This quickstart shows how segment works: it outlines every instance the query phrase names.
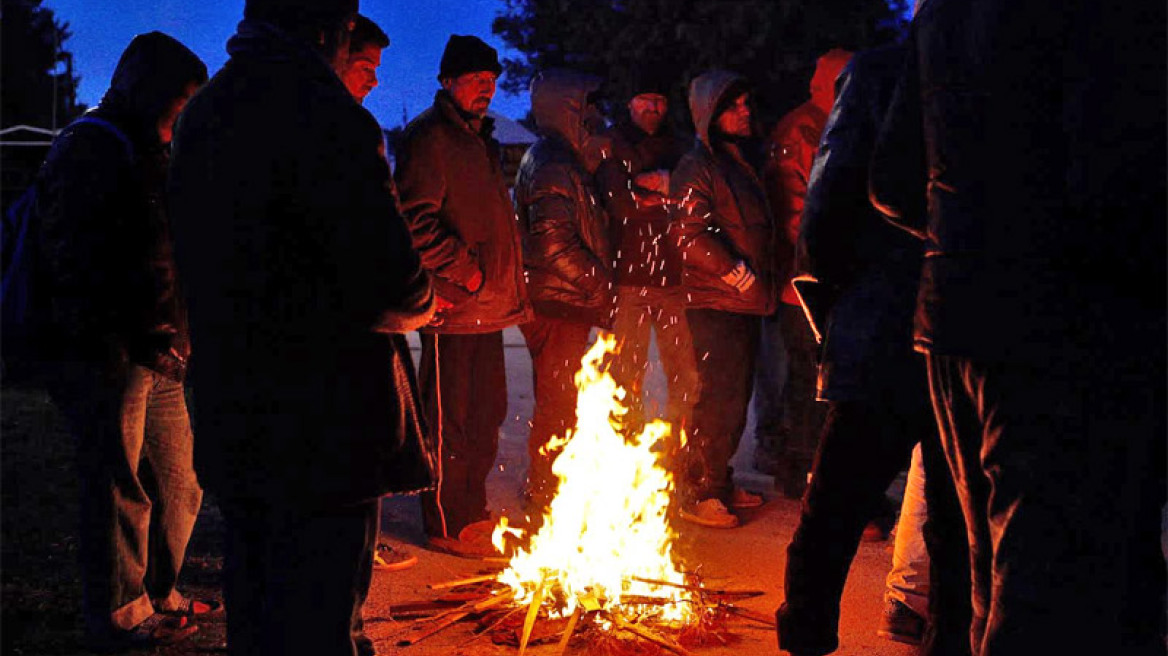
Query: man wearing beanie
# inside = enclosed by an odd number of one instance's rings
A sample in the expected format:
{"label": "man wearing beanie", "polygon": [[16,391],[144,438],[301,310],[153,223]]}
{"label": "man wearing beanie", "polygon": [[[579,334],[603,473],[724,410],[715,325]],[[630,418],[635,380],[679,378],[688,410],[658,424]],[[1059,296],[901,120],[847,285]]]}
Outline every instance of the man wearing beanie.
{"label": "man wearing beanie", "polygon": [[728,508],[754,508],[764,503],[760,496],[734,486],[730,462],[744,430],[752,391],[761,317],[773,313],[775,306],[774,225],[755,162],[749,87],[745,79],[729,71],[714,70],[697,77],[690,83],[689,104],[699,142],[681,159],[671,179],[671,195],[682,204],[676,219],[684,262],[683,271],[688,303],[687,316],[691,329],[702,392],[693,410],[693,427],[687,443],[687,462],[683,477],[688,500],[680,517],[701,525],[722,528],[738,526],[738,519]]}
{"label": "man wearing beanie", "polygon": [[82,609],[86,642],[96,650],[118,649],[174,642],[195,632],[194,617],[215,610],[219,604],[191,600],[175,588],[203,495],[192,464],[193,435],[185,401],[184,384],[190,347],[162,197],[174,119],[207,75],[206,67],[187,47],[159,31],[136,36],[123,53],[100,105],[63,130],[54,142],[36,182],[39,260],[43,262],[43,288],[48,304],[43,332],[48,391],[76,437],[81,516],[79,553],[83,591]]}
{"label": "man wearing beanie", "polygon": [[596,175],[598,190],[610,217],[617,262],[613,270],[617,293],[613,330],[621,344],[614,368],[618,381],[627,391],[633,424],[643,422],[643,382],[646,371],[651,331],[656,331],[658,349],[668,385],[668,407],[665,414],[677,435],[688,426],[690,415],[698,394],[697,373],[690,330],[685,314],[685,298],[681,282],[681,259],[677,231],[670,228],[671,214],[675,205],[669,195],[670,173],[689,145],[667,126],[669,83],[665,65],[646,66],[635,72],[627,107],[629,113],[609,131],[612,147],[611,155],[601,163]]}
{"label": "man wearing beanie", "polygon": [[169,188],[178,264],[187,291],[193,347],[194,416],[202,433],[194,455],[199,478],[218,499],[226,527],[224,577],[228,651],[232,654],[374,655],[373,643],[364,636],[359,607],[370,585],[380,495],[416,491],[432,485],[408,346],[402,334],[431,320],[434,294],[390,191],[379,125],[349,94],[333,67],[345,55],[357,0],[247,0],[243,21],[227,46],[231,59],[189,105],[177,127]]}
{"label": "man wearing beanie", "polygon": [[496,553],[489,539],[493,526],[487,508],[486,479],[495,461],[499,430],[507,413],[507,393],[502,330],[531,318],[523,276],[519,237],[510,196],[503,176],[499,144],[492,136],[495,121],[486,115],[501,69],[495,50],[474,36],[451,35],[437,75],[441,85],[432,106],[407,125],[397,152],[396,178],[403,212],[424,267],[432,274],[441,314],[423,330],[419,380],[431,430],[440,446],[440,475],[437,490],[422,495],[424,527],[432,548],[466,557],[479,557]]}

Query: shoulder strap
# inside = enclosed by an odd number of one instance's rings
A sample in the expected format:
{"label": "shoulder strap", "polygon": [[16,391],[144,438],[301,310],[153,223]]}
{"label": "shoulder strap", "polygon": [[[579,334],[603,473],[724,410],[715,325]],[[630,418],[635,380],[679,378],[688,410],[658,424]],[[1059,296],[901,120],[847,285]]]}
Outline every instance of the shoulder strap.
{"label": "shoulder strap", "polygon": [[122,130],[112,123],[99,117],[86,115],[79,118],[70,125],[90,124],[99,126],[117,137],[126,150],[127,158],[132,161],[134,158],[134,148],[130,139]]}

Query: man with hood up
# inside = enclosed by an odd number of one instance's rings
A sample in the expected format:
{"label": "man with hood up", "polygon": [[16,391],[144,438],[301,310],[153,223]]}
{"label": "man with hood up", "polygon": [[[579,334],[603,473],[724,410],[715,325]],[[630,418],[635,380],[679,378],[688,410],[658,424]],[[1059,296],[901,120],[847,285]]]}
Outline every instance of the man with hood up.
{"label": "man with hood up", "polygon": [[726,508],[754,508],[764,503],[761,497],[734,486],[729,465],[745,427],[754,376],[761,316],[771,315],[775,307],[774,224],[757,167],[753,163],[750,95],[747,80],[733,73],[717,69],[695,78],[689,86],[689,105],[699,142],[679,162],[671,180],[671,195],[683,205],[677,217],[684,263],[683,276],[689,303],[687,314],[691,329],[702,392],[693,412],[693,429],[689,437],[686,470],[683,477],[690,498],[680,514],[683,519],[706,526],[726,528],[737,526],[739,519]]}
{"label": "man with hood up", "polygon": [[193,346],[194,413],[202,432],[194,457],[200,478],[216,495],[226,523],[224,578],[228,649],[231,654],[372,654],[373,644],[363,633],[359,606],[368,590],[378,529],[378,497],[391,492],[415,492],[433,485],[410,355],[403,333],[428,322],[434,313],[433,292],[390,191],[388,164],[380,153],[381,131],[373,117],[355,101],[335,72],[336,60],[346,54],[349,29],[358,9],[356,0],[247,0],[243,20],[227,47],[231,58],[189,105],[178,124],[169,187],[178,264],[186,284]]}
{"label": "man with hood up", "polygon": [[494,119],[486,114],[501,70],[496,51],[474,35],[452,35],[445,48],[438,76],[443,88],[436,93],[433,105],[406,126],[397,154],[396,179],[400,189],[401,207],[424,266],[432,275],[441,306],[437,320],[421,330],[420,382],[430,424],[440,445],[441,466],[438,490],[422,495],[424,525],[430,547],[460,556],[476,558],[498,554],[490,539],[494,525],[487,507],[486,480],[495,461],[500,428],[507,414],[507,387],[502,330],[531,319],[523,277],[519,232],[502,168],[499,143],[493,137]]}
{"label": "man with hood up", "polygon": [[95,647],[103,648],[171,642],[194,632],[193,617],[217,606],[185,597],[174,588],[203,496],[192,465],[192,431],[183,393],[189,347],[185,311],[177,285],[169,230],[162,197],[174,118],[208,74],[204,64],[182,44],[159,31],[135,36],[120,58],[109,89],[98,106],[64,130],[55,141],[38,178],[39,248],[44,257],[51,369],[48,390],[76,436],[81,499],[80,549],[85,637]]}
{"label": "man with hood up", "polygon": [[777,257],[781,283],[777,314],[764,319],[759,354],[760,367],[755,399],[756,421],[756,443],[755,462],[759,469],[775,476],[775,486],[789,498],[801,497],[814,456],[820,428],[826,415],[825,407],[815,401],[817,343],[790,282],[796,242],[813,159],[834,100],[836,78],[852,56],[850,52],[836,48],[819,57],[810,85],[810,99],[787,114],[776,123],[767,141],[764,181],[778,228]]}
{"label": "man with hood up", "polygon": [[554,69],[538,73],[531,83],[532,110],[541,138],[524,155],[517,176],[515,192],[523,238],[523,260],[536,318],[520,326],[532,357],[535,405],[528,447],[530,462],[525,493],[537,522],[540,509],[554,497],[555,481],[551,471],[552,456],[539,451],[554,436],[562,437],[575,423],[576,390],[573,378],[588,347],[589,333],[594,326],[606,326],[611,322],[612,282],[608,216],[595,198],[591,179],[607,150],[607,140],[597,136],[603,119],[589,97],[600,87],[601,79],[571,71]]}

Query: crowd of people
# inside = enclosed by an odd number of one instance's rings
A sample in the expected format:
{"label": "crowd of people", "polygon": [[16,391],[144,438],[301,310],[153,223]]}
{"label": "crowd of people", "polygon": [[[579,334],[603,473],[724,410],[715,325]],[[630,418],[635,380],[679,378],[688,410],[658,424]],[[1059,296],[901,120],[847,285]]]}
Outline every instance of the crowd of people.
{"label": "crowd of people", "polygon": [[[530,109],[539,137],[508,184],[488,111],[502,68],[495,50],[474,35],[451,35],[440,62],[434,103],[406,126],[390,157],[379,123],[362,107],[391,39],[350,0],[248,0],[225,66],[213,76],[186,46],[158,31],[133,38],[101,103],[57,136],[35,184],[46,310],[48,391],[78,439],[84,632],[90,647],[106,650],[178,642],[196,631],[199,617],[226,610],[229,654],[376,654],[360,615],[379,554],[379,498],[419,493],[428,547],[470,559],[496,554],[486,489],[509,399],[502,330],[518,326],[532,358],[534,399],[523,500],[534,529],[555,493],[553,440],[575,425],[575,371],[597,328],[619,340],[610,371],[629,394],[628,431],[645,423],[645,372],[654,340],[667,381],[668,463],[677,478],[679,522],[731,530],[764,496],[736,485],[731,462],[756,405],[756,465],[803,506],[787,552],[783,602],[777,613],[779,648],[795,656],[817,656],[837,650],[840,599],[855,550],[883,511],[890,482],[909,469],[881,635],[920,644],[929,656],[1058,653],[1164,654],[1166,577],[1160,535],[1165,492],[1165,120],[1164,11],[1136,4],[919,1],[907,40],[853,53],[836,47],[820,56],[806,103],[759,131],[750,79],[731,70],[707,70],[686,83],[693,139],[667,121],[672,80],[657,67],[639,68],[621,97],[611,97],[602,78],[561,67],[535,71]],[[225,518],[223,601],[191,599],[175,587],[206,488]],[[421,333],[417,370],[404,336]]]}

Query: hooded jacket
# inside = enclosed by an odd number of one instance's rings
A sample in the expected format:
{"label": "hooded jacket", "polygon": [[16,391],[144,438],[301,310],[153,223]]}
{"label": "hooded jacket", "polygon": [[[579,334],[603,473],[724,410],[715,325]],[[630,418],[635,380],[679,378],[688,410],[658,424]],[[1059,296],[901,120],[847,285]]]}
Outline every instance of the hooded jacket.
{"label": "hooded jacket", "polygon": [[205,487],[223,498],[310,508],[369,500],[390,492],[416,491],[432,484],[412,362],[404,337],[382,332],[413,330],[433,317],[433,292],[390,191],[388,164],[379,152],[382,135],[375,119],[353,99],[323,57],[307,43],[271,25],[245,19],[228,45],[229,61],[189,103],[176,128],[168,194],[174,228],[177,260],[186,285],[195,355],[192,360],[193,416],[200,430],[194,453],[196,470]]}
{"label": "hooded jacket", "polygon": [[[684,283],[689,297],[689,307],[755,315],[770,315],[775,309],[774,224],[760,178],[744,156],[739,145],[711,133],[716,111],[734,88],[744,88],[745,80],[734,73],[717,70],[700,75],[690,85],[689,104],[698,138],[696,145],[681,160],[671,178],[671,195],[683,205],[678,213],[679,241],[683,256]],[[734,268],[740,259],[755,273],[756,282],[743,293],[720,279]]]}
{"label": "hooded jacket", "polygon": [[523,234],[524,265],[528,278],[528,289],[537,314],[604,326],[611,323],[613,253],[610,245],[608,217],[594,195],[591,173],[599,163],[599,144],[586,125],[587,96],[601,86],[598,78],[566,71],[553,70],[540,73],[531,84],[532,111],[541,137],[523,157],[517,176],[516,197]]}
{"label": "hooded jacket", "polygon": [[834,49],[819,57],[809,88],[810,99],[787,114],[776,123],[767,140],[764,179],[767,192],[778,227],[777,260],[780,270],[781,302],[791,305],[799,305],[799,299],[789,281],[793,274],[794,245],[798,235],[812,163],[833,102],[836,79],[852,54],[840,49]]}
{"label": "hooded jacket", "polygon": [[190,349],[186,313],[176,279],[170,231],[162,197],[169,156],[168,144],[161,144],[157,124],[190,84],[206,81],[205,65],[181,43],[158,31],[134,37],[119,61],[110,86],[99,105],[86,114],[112,124],[129,140],[129,148],[111,129],[84,122],[67,128],[53,144],[40,175],[38,195],[42,257],[47,267],[46,293],[49,299],[50,357],[103,362],[114,367],[133,362],[180,381],[184,378]]}
{"label": "hooded jacket", "polygon": [[[433,105],[408,124],[398,149],[395,174],[402,211],[425,268],[432,273],[437,294],[455,305],[444,312],[441,324],[423,330],[442,333],[490,333],[531,319],[531,312],[523,280],[520,241],[512,202],[503,176],[499,144],[492,136],[494,120],[485,116],[477,133],[459,112],[447,91],[438,91]],[[482,285],[472,293],[469,284],[478,271],[482,274]]]}

